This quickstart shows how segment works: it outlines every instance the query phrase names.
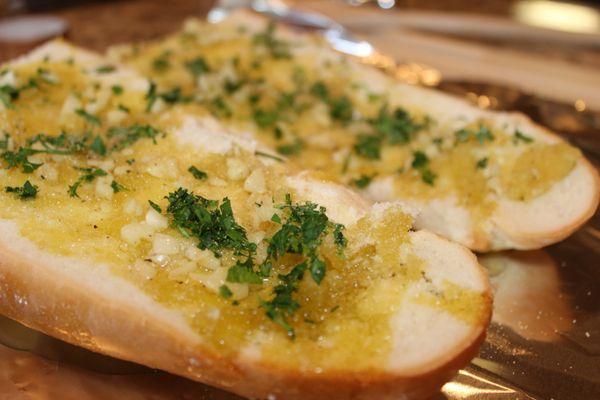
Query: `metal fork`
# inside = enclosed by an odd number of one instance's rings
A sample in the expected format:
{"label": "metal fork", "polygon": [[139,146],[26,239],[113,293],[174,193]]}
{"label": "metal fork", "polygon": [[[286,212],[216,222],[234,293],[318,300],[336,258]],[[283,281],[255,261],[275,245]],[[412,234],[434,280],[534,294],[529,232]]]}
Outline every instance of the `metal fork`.
{"label": "metal fork", "polygon": [[221,21],[232,12],[242,8],[247,8],[281,22],[300,27],[314,30],[321,31],[324,37],[333,48],[343,53],[363,58],[371,56],[375,54],[375,50],[371,44],[357,38],[341,25],[333,20],[319,13],[301,11],[291,7],[281,0],[219,0],[209,12],[207,16],[208,21],[215,23]]}

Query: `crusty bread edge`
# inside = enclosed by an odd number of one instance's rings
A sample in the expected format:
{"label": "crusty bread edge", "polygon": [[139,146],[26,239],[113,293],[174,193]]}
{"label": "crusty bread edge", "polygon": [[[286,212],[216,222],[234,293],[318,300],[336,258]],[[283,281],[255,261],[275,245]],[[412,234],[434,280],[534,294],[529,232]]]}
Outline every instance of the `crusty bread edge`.
{"label": "crusty bread edge", "polygon": [[[531,233],[525,233],[517,231],[505,231],[506,237],[510,242],[510,246],[502,245],[502,243],[496,243],[492,240],[483,249],[473,249],[477,251],[490,251],[503,250],[511,248],[522,250],[529,250],[538,249],[551,244],[556,243],[568,237],[587,222],[596,212],[600,203],[600,175],[597,168],[582,154],[581,159],[577,162],[582,165],[594,182],[593,196],[587,199],[587,207],[583,208],[576,219],[570,220],[550,231]],[[516,112],[499,113],[521,120],[521,123],[531,126],[538,131],[539,134],[548,138],[554,141],[567,142],[564,138],[554,133],[545,127],[534,122],[526,115]],[[568,176],[563,179],[570,179]]]}
{"label": "crusty bread edge", "polygon": [[[280,366],[240,362],[208,352],[201,344],[192,342],[178,331],[173,329],[159,319],[140,315],[136,307],[129,304],[115,304],[107,294],[95,295],[86,288],[63,276],[50,276],[43,266],[43,260],[40,264],[27,262],[18,254],[14,253],[6,243],[0,243],[0,313],[31,327],[70,343],[104,354],[153,367],[171,366],[167,371],[243,395],[251,395],[265,398],[271,394],[276,394],[277,398],[296,399],[348,398],[363,399],[391,399],[405,393],[408,399],[419,399],[433,394],[461,368],[473,358],[485,337],[485,322],[453,350],[448,353],[448,358],[435,368],[424,373],[400,375],[374,373],[349,374],[345,373],[322,375],[315,373],[301,374],[293,370],[282,370]],[[108,337],[92,337],[87,334],[90,330],[90,324],[96,326],[103,323]],[[30,297],[36,297],[36,303],[44,304],[43,308],[30,306]]]}
{"label": "crusty bread edge", "polygon": [[[232,359],[209,351],[192,336],[188,335],[176,326],[155,315],[148,316],[140,315],[140,308],[133,304],[123,304],[122,300],[116,301],[105,291],[98,291],[64,272],[51,270],[45,267],[43,260],[38,263],[14,250],[9,241],[0,239],[0,312],[28,326],[68,342],[94,351],[157,368],[168,366],[167,371],[243,395],[265,398],[272,393],[279,398],[308,400],[325,398],[394,399],[405,394],[407,399],[419,399],[433,394],[461,368],[473,358],[484,339],[491,312],[491,294],[482,321],[472,329],[471,333],[440,359],[438,365],[420,366],[413,371],[403,371],[399,373],[378,371],[355,373],[341,371],[322,374],[291,369],[286,370],[280,365],[269,365],[260,361],[245,362],[242,358]],[[462,252],[473,268],[477,268],[486,286],[486,293],[490,293],[489,284],[474,255],[465,248],[461,247]],[[338,186],[343,192],[348,190]]]}

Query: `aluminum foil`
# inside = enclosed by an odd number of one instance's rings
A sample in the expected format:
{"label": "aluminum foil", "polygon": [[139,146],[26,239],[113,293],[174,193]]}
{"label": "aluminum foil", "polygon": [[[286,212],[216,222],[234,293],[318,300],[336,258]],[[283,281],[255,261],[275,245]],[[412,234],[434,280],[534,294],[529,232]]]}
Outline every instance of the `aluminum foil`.
{"label": "aluminum foil", "polygon": [[[487,337],[478,357],[445,386],[435,400],[447,399],[490,400],[543,399],[593,400],[600,399],[600,212],[588,224],[565,241],[542,250],[523,252],[513,251],[482,255],[478,260],[488,269],[495,292],[494,315]],[[82,400],[127,399],[189,399],[212,400],[240,399],[235,395],[159,371],[103,356],[67,344],[0,317],[0,399],[73,399]],[[520,110],[546,126],[564,133],[566,138],[581,148],[595,165],[600,164],[600,116],[572,106],[546,102],[511,89],[481,84],[441,81],[440,88],[466,97],[483,107]]]}

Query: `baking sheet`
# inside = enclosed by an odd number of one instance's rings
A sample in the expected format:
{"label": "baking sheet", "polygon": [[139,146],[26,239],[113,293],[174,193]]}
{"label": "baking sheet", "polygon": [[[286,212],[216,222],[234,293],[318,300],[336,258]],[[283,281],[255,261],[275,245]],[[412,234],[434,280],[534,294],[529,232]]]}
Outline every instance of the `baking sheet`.
{"label": "baking sheet", "polygon": [[[478,357],[447,384],[435,399],[503,400],[526,399],[600,399],[600,216],[598,212],[587,225],[563,242],[539,251],[498,253],[480,256],[479,260],[488,269],[495,291],[494,318]],[[239,399],[235,395],[159,371],[92,353],[33,331],[13,321],[0,316],[0,399],[69,399],[88,400],[111,399]],[[501,109],[519,110],[529,115],[538,122],[560,132],[581,148],[597,167],[600,162],[600,116],[596,113],[576,111],[572,106],[543,101],[513,89],[472,82],[441,82],[440,89],[464,96],[479,104]]]}

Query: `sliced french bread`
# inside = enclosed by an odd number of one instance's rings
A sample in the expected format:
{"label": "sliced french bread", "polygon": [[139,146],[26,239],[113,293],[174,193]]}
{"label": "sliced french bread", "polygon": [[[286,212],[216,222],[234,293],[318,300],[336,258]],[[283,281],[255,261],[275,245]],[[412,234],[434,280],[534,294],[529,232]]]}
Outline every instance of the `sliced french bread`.
{"label": "sliced french bread", "polygon": [[0,111],[3,168],[0,177],[0,312],[31,327],[92,350],[178,374],[252,398],[287,399],[425,399],[433,394],[475,355],[491,316],[491,299],[488,280],[471,251],[427,231],[413,231],[411,213],[398,203],[368,204],[355,193],[314,173],[298,173],[250,139],[233,134],[208,116],[190,116],[186,105],[165,110],[144,80],[112,63],[57,41],[6,67],[14,90]]}
{"label": "sliced french bread", "polygon": [[304,168],[323,171],[336,181],[353,186],[372,201],[401,201],[420,210],[415,225],[433,231],[477,251],[508,249],[534,249],[562,240],[587,221],[596,210],[599,199],[598,174],[580,152],[555,135],[519,114],[487,111],[471,105],[465,101],[433,90],[404,84],[369,65],[335,52],[320,38],[269,25],[265,18],[239,11],[217,25],[190,19],[179,33],[153,43],[116,46],[108,52],[110,57],[124,62],[152,79],[165,91],[180,88],[182,97],[203,105],[222,121],[244,132],[254,132],[257,139]]}

